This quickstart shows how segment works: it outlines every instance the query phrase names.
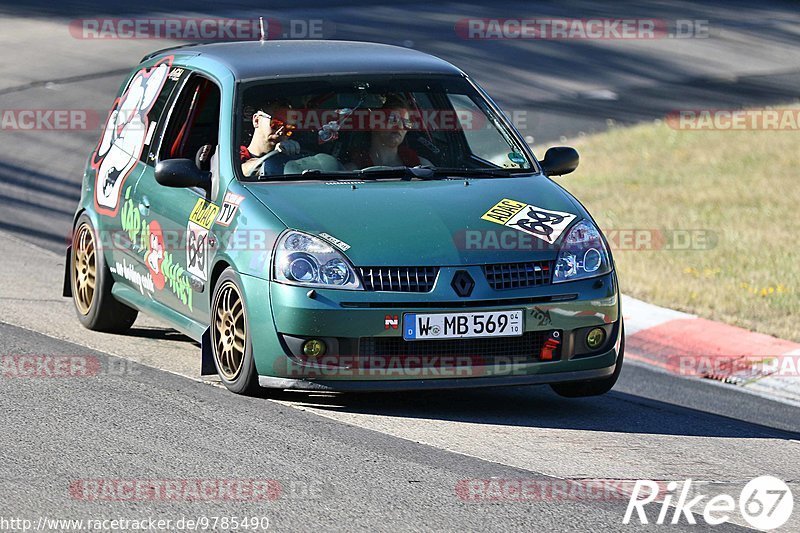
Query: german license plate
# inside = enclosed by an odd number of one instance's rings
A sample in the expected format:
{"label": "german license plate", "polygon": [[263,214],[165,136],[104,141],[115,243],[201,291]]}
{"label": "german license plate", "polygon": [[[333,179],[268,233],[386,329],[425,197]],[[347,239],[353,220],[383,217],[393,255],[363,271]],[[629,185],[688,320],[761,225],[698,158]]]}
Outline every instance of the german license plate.
{"label": "german license plate", "polygon": [[520,336],[524,333],[523,316],[523,310],[465,313],[448,313],[426,314],[407,313],[403,315],[403,338],[409,341],[413,340],[488,337]]}

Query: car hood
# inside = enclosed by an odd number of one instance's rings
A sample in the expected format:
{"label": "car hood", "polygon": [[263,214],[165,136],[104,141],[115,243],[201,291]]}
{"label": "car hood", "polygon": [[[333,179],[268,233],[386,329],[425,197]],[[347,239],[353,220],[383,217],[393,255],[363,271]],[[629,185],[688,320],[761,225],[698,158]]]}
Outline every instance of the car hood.
{"label": "car hood", "polygon": [[249,183],[245,186],[288,227],[317,235],[321,234],[344,243],[340,247],[356,266],[451,266],[553,259],[563,236],[563,228],[550,235],[561,235],[551,243],[509,226],[482,219],[483,215],[504,199],[569,214],[565,226],[587,216],[582,207],[552,181],[541,175],[527,177],[474,179],[466,186],[464,180],[335,182]]}

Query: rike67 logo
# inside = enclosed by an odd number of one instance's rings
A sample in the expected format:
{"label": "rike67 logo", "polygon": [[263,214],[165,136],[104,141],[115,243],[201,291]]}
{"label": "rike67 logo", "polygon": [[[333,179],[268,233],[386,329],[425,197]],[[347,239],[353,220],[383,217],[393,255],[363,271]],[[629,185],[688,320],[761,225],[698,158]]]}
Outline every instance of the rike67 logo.
{"label": "rike67 logo", "polygon": [[[737,500],[729,494],[717,494],[710,498],[708,494],[694,494],[692,480],[688,479],[681,484],[675,481],[669,482],[664,493],[660,491],[664,484],[648,480],[638,480],[634,485],[623,520],[623,524],[629,524],[635,511],[640,524],[649,524],[645,507],[654,502],[659,502],[660,506],[655,524],[679,524],[682,518],[690,525],[696,524],[695,514],[702,516],[702,520],[709,525],[717,525],[729,522],[737,522],[737,513],[752,527],[764,531],[775,529],[785,524],[789,519],[793,510],[793,495],[787,484],[781,480],[772,476],[761,476],[748,482],[741,491]],[[671,520],[666,521],[671,513]]]}

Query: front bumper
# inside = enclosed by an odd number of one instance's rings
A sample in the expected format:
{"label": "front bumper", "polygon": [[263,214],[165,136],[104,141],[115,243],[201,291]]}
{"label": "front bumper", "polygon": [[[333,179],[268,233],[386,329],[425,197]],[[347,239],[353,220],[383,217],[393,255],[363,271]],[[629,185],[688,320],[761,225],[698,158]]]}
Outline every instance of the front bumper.
{"label": "front bumper", "polygon": [[[531,288],[496,291],[487,286],[478,267],[458,267],[472,272],[476,285],[470,298],[457,298],[448,282],[452,273],[443,267],[433,292],[423,294],[316,289],[312,298],[308,289],[247,277],[243,279],[256,365],[261,386],[313,390],[397,390],[524,385],[599,379],[613,374],[619,350],[621,326],[618,290],[614,273],[587,280]],[[449,359],[418,359],[410,366],[405,359],[393,357],[378,364],[361,365],[360,339],[397,339],[394,344],[402,344],[402,330],[391,325],[396,318],[402,324],[403,313],[475,312],[505,309],[525,309],[524,332],[559,333],[563,341],[555,358],[548,360],[526,357],[494,359],[479,362]],[[324,338],[330,347],[321,365],[299,355],[297,339]],[[601,348],[591,353],[581,344],[586,328],[603,326],[609,337]],[[267,298],[271,305],[262,305]]]}
{"label": "front bumper", "polygon": [[534,385],[566,382],[583,381],[606,378],[612,375],[616,365],[612,366],[593,370],[573,371],[556,373],[503,376],[495,376],[476,378],[403,379],[399,380],[356,380],[300,379],[259,376],[259,385],[266,388],[291,389],[317,391],[337,391],[370,392],[423,390],[437,390]]}

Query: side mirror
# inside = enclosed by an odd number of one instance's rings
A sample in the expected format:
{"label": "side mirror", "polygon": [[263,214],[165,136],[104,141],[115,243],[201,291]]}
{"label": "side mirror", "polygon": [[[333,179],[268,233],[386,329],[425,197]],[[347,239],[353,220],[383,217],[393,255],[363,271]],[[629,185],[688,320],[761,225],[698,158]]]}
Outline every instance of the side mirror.
{"label": "side mirror", "polygon": [[208,191],[211,185],[211,173],[198,169],[194,161],[187,159],[171,159],[160,161],[155,168],[155,178],[158,183],[164,186],[178,188],[200,187]]}
{"label": "side mirror", "polygon": [[545,175],[550,176],[561,176],[572,172],[579,166],[579,154],[574,148],[568,147],[553,147],[548,149],[543,160],[540,162]]}

